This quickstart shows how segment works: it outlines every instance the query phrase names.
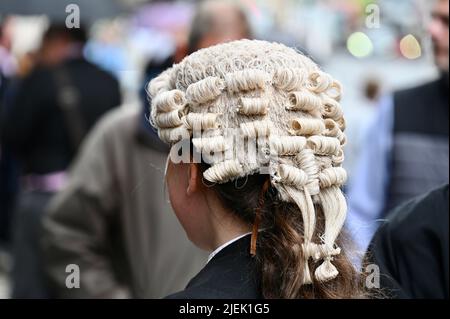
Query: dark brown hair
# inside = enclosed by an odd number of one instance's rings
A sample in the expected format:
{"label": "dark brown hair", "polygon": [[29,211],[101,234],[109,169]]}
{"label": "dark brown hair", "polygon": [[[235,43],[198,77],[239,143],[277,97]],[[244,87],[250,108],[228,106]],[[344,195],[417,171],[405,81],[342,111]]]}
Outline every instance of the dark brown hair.
{"label": "dark brown hair", "polygon": [[[265,298],[363,298],[367,296],[363,286],[363,276],[355,269],[346,253],[348,249],[346,244],[345,235],[340,235],[335,243],[342,248],[342,253],[335,257],[333,262],[340,274],[334,279],[327,282],[318,282],[313,277],[313,284],[303,285],[303,268],[304,258],[301,246],[303,239],[303,224],[300,210],[295,204],[279,201],[275,187],[271,186],[264,195],[264,203],[261,209],[261,218],[260,231],[257,240],[256,258],[258,270],[260,272],[262,293]],[[264,183],[270,176],[256,174],[223,184],[215,184],[213,188],[225,207],[229,209],[248,225],[253,225],[255,218],[255,213]],[[324,219],[320,205],[316,205],[317,221],[317,230],[314,235],[315,241],[320,242],[319,237],[324,228]],[[310,268],[313,273],[318,265],[310,259]],[[202,163],[203,169],[208,168]]]}

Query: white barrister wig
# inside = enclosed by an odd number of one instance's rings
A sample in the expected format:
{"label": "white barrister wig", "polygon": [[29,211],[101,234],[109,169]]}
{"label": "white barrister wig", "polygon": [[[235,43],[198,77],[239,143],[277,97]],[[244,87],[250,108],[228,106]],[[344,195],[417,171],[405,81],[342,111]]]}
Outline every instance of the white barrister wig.
{"label": "white barrister wig", "polygon": [[[281,44],[252,40],[241,40],[218,45],[195,52],[150,82],[148,89],[152,102],[151,122],[164,142],[174,144],[183,139],[190,139],[198,152],[207,156],[214,152],[224,155],[212,157],[211,167],[204,172],[204,179],[216,183],[224,183],[252,174],[270,174],[272,186],[277,189],[280,200],[295,203],[301,211],[303,223],[305,266],[305,284],[312,283],[312,275],[319,281],[328,281],[339,275],[336,267],[332,264],[333,256],[340,254],[340,248],[336,246],[335,241],[344,223],[347,209],[345,199],[340,189],[346,180],[346,171],[342,168],[345,124],[340,103],[341,85],[328,74],[322,71],[312,60],[295,50]],[[315,204],[321,205],[325,219],[325,229],[319,244],[312,241],[316,220]],[[323,262],[313,274],[309,273],[308,258]],[[253,156],[251,142],[264,156]]]}

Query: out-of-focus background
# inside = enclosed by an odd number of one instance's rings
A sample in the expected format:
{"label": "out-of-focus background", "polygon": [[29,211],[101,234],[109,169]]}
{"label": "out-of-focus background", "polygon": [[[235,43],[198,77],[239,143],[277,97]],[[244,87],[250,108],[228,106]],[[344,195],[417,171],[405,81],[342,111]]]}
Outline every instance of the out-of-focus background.
{"label": "out-of-focus background", "polygon": [[[425,28],[433,1],[413,0],[394,1],[390,0],[282,0],[242,0],[238,2],[244,7],[250,21],[255,38],[280,42],[306,52],[345,85],[345,110],[358,109],[361,104],[367,105],[366,89],[378,84],[381,91],[411,85],[433,76],[434,69],[430,53],[430,41]],[[89,37],[84,53],[87,59],[115,75],[120,82],[125,103],[137,99],[145,66],[149,61],[163,60],[175,52],[176,46],[186,45],[190,24],[197,1],[166,1],[117,0],[109,1],[79,1],[80,19],[88,25]],[[9,72],[25,72],[30,62],[30,57],[40,47],[42,34],[52,21],[64,22],[71,11],[65,12],[66,4],[78,2],[45,0],[29,1],[5,1],[0,5],[3,34],[2,39],[2,64],[10,63]]]}
{"label": "out-of-focus background", "polygon": [[[62,32],[58,26],[76,25],[79,19],[88,36],[80,51],[81,57],[107,73],[97,76],[97,70],[84,77],[83,84],[89,93],[89,87],[98,89],[102,103],[111,98],[111,105],[105,105],[104,110],[114,107],[131,108],[143,101],[144,87],[148,80],[169,65],[168,61],[177,61],[188,52],[188,36],[198,1],[98,0],[94,1],[26,0],[2,0],[0,4],[0,93],[2,113],[19,99],[27,103],[39,92],[47,90],[48,78],[37,78],[29,83],[25,80],[39,67],[60,64],[68,56],[66,52],[60,54],[59,36]],[[426,30],[433,1],[415,0],[234,0],[243,9],[249,21],[254,38],[280,42],[296,48],[310,56],[326,71],[330,73],[343,84],[344,94],[341,103],[347,119],[346,133],[348,138],[345,163],[350,179],[354,174],[365,130],[376,112],[379,100],[385,93],[423,83],[436,77],[437,71],[434,65],[430,37]],[[11,227],[5,234],[0,244],[0,298],[10,298],[12,290],[11,276],[13,261],[11,254],[13,244]],[[3,229],[14,219],[13,212],[0,220]],[[48,34],[44,42],[42,38],[50,26],[56,26],[53,34]],[[99,111],[88,123],[92,127],[103,111]],[[13,169],[21,170],[15,167],[2,170],[2,180]],[[114,92],[114,78],[119,83],[119,92]],[[64,83],[64,74],[59,74],[57,82]],[[2,149],[3,161],[10,150]],[[29,85],[26,90],[19,87],[24,81]],[[8,123],[19,128],[23,123]],[[63,165],[54,170],[59,171],[66,169]],[[120,98],[112,99],[113,94],[120,94]],[[80,64],[79,69],[81,73],[86,66]],[[7,207],[2,203],[2,216]],[[33,86],[33,81],[39,82],[40,86]],[[35,173],[49,173],[38,169]],[[76,74],[79,66],[73,65]],[[106,87],[97,87],[102,82]],[[106,88],[107,80],[112,83]]]}

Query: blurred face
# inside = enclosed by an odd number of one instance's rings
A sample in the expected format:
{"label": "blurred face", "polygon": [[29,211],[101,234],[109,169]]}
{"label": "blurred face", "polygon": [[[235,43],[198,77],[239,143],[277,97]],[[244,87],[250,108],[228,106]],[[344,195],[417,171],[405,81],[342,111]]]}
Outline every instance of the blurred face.
{"label": "blurred face", "polygon": [[3,46],[7,51],[11,50],[12,44],[12,37],[13,33],[12,32],[14,21],[14,19],[10,17],[6,17],[4,21],[0,26],[0,46]]}
{"label": "blurred face", "polygon": [[435,5],[432,14],[432,18],[431,22],[429,26],[429,32],[432,38],[435,60],[437,65],[440,70],[448,72],[449,66],[449,0],[438,0]]}
{"label": "blurred face", "polygon": [[228,6],[224,4],[223,6],[216,8],[217,11],[213,13],[211,19],[213,19],[213,27],[210,33],[205,36],[199,43],[199,48],[204,48],[218,44],[230,41],[239,40],[250,36],[247,28],[239,11],[232,7]]}
{"label": "blurred face", "polygon": [[171,205],[179,221],[183,227],[189,239],[198,247],[205,250],[211,250],[211,235],[209,231],[209,209],[206,198],[205,192],[205,188],[202,183],[201,174],[196,164],[186,163],[174,164],[169,158],[166,175],[167,188]]}
{"label": "blurred face", "polygon": [[57,38],[45,41],[42,46],[39,52],[39,63],[43,65],[49,66],[53,66],[62,63],[66,57],[67,54],[68,42],[67,40],[61,37],[62,38]]}

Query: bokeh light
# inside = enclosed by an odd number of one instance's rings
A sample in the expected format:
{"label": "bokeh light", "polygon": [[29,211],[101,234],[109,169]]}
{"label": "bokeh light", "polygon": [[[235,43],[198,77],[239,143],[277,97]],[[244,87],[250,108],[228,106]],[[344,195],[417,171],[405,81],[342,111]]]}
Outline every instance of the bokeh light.
{"label": "bokeh light", "polygon": [[416,59],[420,57],[422,53],[421,46],[419,42],[413,35],[409,34],[402,38],[400,42],[400,51],[403,56],[408,59]]}
{"label": "bokeh light", "polygon": [[347,48],[350,53],[354,56],[360,58],[366,57],[370,55],[373,51],[373,46],[372,42],[368,36],[365,33],[361,32],[356,32],[352,34],[348,37],[347,44]]}

